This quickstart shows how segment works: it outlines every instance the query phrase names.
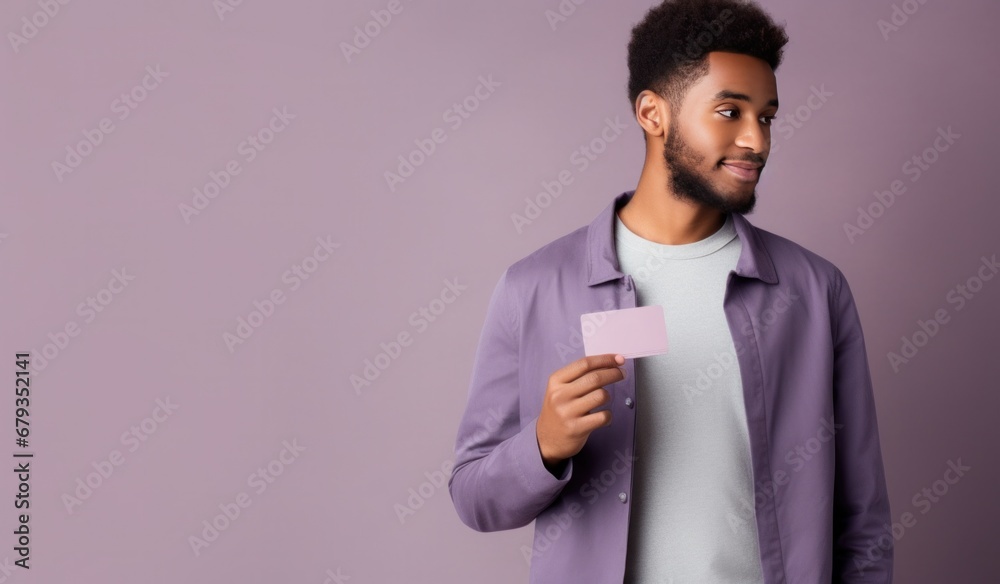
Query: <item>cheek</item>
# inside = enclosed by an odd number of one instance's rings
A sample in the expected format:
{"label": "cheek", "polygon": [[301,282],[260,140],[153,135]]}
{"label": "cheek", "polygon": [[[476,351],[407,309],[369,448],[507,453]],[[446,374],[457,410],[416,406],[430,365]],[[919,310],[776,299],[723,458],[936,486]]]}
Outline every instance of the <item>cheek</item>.
{"label": "cheek", "polygon": [[688,144],[700,157],[704,157],[704,165],[714,167],[732,151],[734,138],[720,128],[702,127],[688,133]]}

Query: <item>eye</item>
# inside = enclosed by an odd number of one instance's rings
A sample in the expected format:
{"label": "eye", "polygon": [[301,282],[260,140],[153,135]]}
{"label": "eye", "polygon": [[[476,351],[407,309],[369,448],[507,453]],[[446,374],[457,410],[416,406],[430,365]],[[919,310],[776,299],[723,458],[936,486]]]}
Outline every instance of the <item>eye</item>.
{"label": "eye", "polygon": [[[738,117],[739,111],[738,109],[723,109],[725,110],[720,110],[716,113],[724,114],[726,112],[733,112],[738,115],[732,116],[725,116],[726,118],[731,119],[735,119]],[[771,116],[762,116],[761,120],[762,120],[765,125],[770,126],[772,121],[778,117],[773,115]]]}

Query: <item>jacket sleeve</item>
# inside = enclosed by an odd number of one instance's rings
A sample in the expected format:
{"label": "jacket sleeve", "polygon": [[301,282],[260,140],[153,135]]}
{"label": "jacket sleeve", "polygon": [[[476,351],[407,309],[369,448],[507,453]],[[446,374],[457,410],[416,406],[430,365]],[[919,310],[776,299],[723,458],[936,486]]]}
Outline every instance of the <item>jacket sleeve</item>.
{"label": "jacket sleeve", "polygon": [[528,524],[557,497],[572,476],[572,458],[558,478],[544,467],[536,437],[537,418],[521,423],[520,408],[518,321],[509,295],[508,268],[501,276],[492,294],[475,356],[467,404],[459,426],[455,450],[455,463],[448,483],[452,500],[462,522],[477,531],[488,532],[518,528]]}
{"label": "jacket sleeve", "polygon": [[852,292],[843,273],[837,270],[835,287],[833,396],[835,421],[838,425],[835,434],[835,465],[833,521],[833,583],[869,583],[892,584],[894,542],[891,532],[884,527],[892,523],[880,444],[871,377],[864,338],[859,316]]}

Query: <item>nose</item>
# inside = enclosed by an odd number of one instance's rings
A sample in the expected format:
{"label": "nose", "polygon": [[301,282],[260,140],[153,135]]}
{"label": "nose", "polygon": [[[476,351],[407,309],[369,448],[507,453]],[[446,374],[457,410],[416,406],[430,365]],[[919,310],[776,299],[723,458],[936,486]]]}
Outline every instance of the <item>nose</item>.
{"label": "nose", "polygon": [[759,119],[750,119],[740,126],[739,133],[736,140],[737,147],[748,148],[754,152],[759,154],[769,149],[770,143],[770,128],[759,122]]}

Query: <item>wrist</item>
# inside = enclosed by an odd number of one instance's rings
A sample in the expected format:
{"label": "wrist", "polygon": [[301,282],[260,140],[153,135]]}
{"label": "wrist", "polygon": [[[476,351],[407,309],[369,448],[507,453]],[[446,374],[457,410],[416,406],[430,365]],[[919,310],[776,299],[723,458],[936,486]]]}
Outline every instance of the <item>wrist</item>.
{"label": "wrist", "polygon": [[551,456],[546,453],[545,448],[542,447],[541,440],[536,431],[536,442],[538,446],[540,456],[544,467],[552,474],[557,477],[561,475],[565,468],[566,459],[561,459],[557,457]]}
{"label": "wrist", "polygon": [[552,475],[558,478],[565,472],[568,459],[563,459],[547,458],[543,457],[543,465]]}

